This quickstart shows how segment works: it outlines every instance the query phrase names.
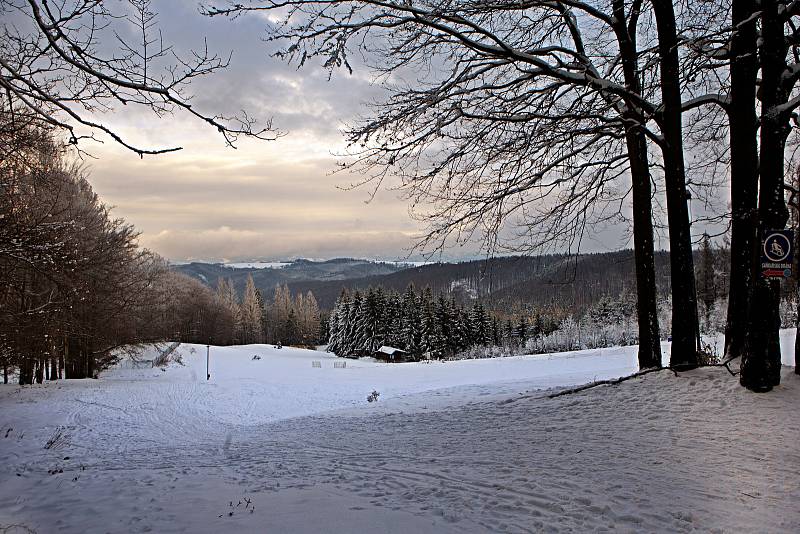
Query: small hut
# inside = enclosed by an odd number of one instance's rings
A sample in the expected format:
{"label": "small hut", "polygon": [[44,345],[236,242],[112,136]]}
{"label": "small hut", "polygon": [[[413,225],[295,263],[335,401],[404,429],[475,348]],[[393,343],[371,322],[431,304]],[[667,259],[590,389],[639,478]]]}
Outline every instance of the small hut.
{"label": "small hut", "polygon": [[386,346],[382,346],[372,355],[377,359],[383,361],[390,362],[388,363],[405,361],[406,357],[406,351],[394,347]]}

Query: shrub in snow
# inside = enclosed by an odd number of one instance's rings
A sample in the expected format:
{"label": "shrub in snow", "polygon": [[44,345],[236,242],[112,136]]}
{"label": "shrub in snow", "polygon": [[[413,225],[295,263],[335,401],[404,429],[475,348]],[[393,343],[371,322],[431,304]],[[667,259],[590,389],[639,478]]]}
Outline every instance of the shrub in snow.
{"label": "shrub in snow", "polygon": [[779,311],[780,312],[781,328],[792,328],[797,325],[798,311],[798,306],[796,301],[792,298],[781,299]]}
{"label": "shrub in snow", "polygon": [[367,397],[367,401],[371,403],[372,402],[377,402],[379,397],[380,393],[375,390],[373,390],[373,392]]}
{"label": "shrub in snow", "polygon": [[698,300],[698,313],[701,333],[707,335],[714,335],[724,333],[727,319],[727,298],[721,298],[716,300],[709,308],[702,300]]}

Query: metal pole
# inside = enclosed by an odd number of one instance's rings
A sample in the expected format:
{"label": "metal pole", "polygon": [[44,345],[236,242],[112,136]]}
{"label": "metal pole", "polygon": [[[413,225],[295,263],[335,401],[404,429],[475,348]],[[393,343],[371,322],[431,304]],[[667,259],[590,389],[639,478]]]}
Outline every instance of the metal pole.
{"label": "metal pole", "polygon": [[210,345],[207,345],[207,362],[206,360],[207,366],[207,380],[211,379],[210,378],[209,367]]}

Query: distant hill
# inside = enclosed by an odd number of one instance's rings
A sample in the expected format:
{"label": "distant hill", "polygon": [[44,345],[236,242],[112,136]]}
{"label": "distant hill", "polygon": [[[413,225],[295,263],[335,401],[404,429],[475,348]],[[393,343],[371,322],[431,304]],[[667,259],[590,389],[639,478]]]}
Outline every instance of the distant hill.
{"label": "distant hill", "polygon": [[[430,287],[435,294],[441,292],[452,294],[463,303],[480,297],[495,309],[510,310],[520,306],[543,306],[555,304],[578,312],[604,295],[616,296],[625,291],[635,294],[635,273],[632,250],[592,254],[576,256],[550,255],[531,257],[516,256],[455,263],[440,263],[414,267],[350,259],[338,259],[321,262],[301,260],[279,269],[234,269],[218,264],[194,263],[175,267],[180,271],[200,279],[213,287],[219,277],[231,278],[241,293],[247,275],[252,274],[256,284],[269,299],[273,293],[275,285],[286,283],[292,293],[312,291],[322,309],[329,310],[343,289],[365,289],[373,285],[401,291],[412,283],[418,288]],[[659,292],[663,297],[669,293],[669,253],[657,252],[655,258]]]}
{"label": "distant hill", "polygon": [[197,279],[214,288],[219,278],[227,278],[232,280],[237,290],[242,293],[248,275],[252,275],[256,285],[267,298],[271,296],[276,285],[287,283],[290,287],[297,281],[323,281],[330,282],[384,275],[396,272],[405,267],[394,263],[383,263],[360,259],[339,258],[326,261],[297,260],[283,264],[271,264],[268,268],[240,267],[240,265],[258,265],[256,264],[231,264],[195,262],[172,266],[176,270]]}
{"label": "distant hill", "polygon": [[[442,292],[455,295],[459,301],[466,302],[476,298],[484,299],[493,309],[508,310],[521,306],[539,307],[554,304],[576,311],[580,311],[604,295],[616,296],[627,290],[635,295],[636,288],[633,252],[629,251],[573,256],[553,255],[530,257],[514,256],[456,263],[443,263],[405,269],[389,274],[333,282],[309,280],[288,283],[291,292],[312,291],[323,309],[329,309],[343,289],[365,289],[373,285],[401,291],[412,283],[418,288],[430,287],[435,294]],[[660,251],[655,257],[657,280],[661,297],[669,293],[669,253]]]}

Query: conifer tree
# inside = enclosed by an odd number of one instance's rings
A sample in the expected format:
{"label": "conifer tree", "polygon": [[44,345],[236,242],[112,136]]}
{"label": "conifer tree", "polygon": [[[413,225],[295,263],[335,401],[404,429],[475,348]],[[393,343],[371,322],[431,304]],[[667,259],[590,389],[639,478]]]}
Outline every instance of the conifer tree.
{"label": "conifer tree", "polygon": [[515,336],[518,340],[521,346],[524,347],[526,344],[529,337],[529,329],[527,319],[523,313],[520,317],[515,329]]}
{"label": "conifer tree", "polygon": [[422,337],[422,323],[420,311],[420,303],[414,291],[413,285],[409,285],[404,294],[402,300],[402,318],[403,316],[402,333],[403,347],[412,359],[419,359],[422,353],[421,339]]}

